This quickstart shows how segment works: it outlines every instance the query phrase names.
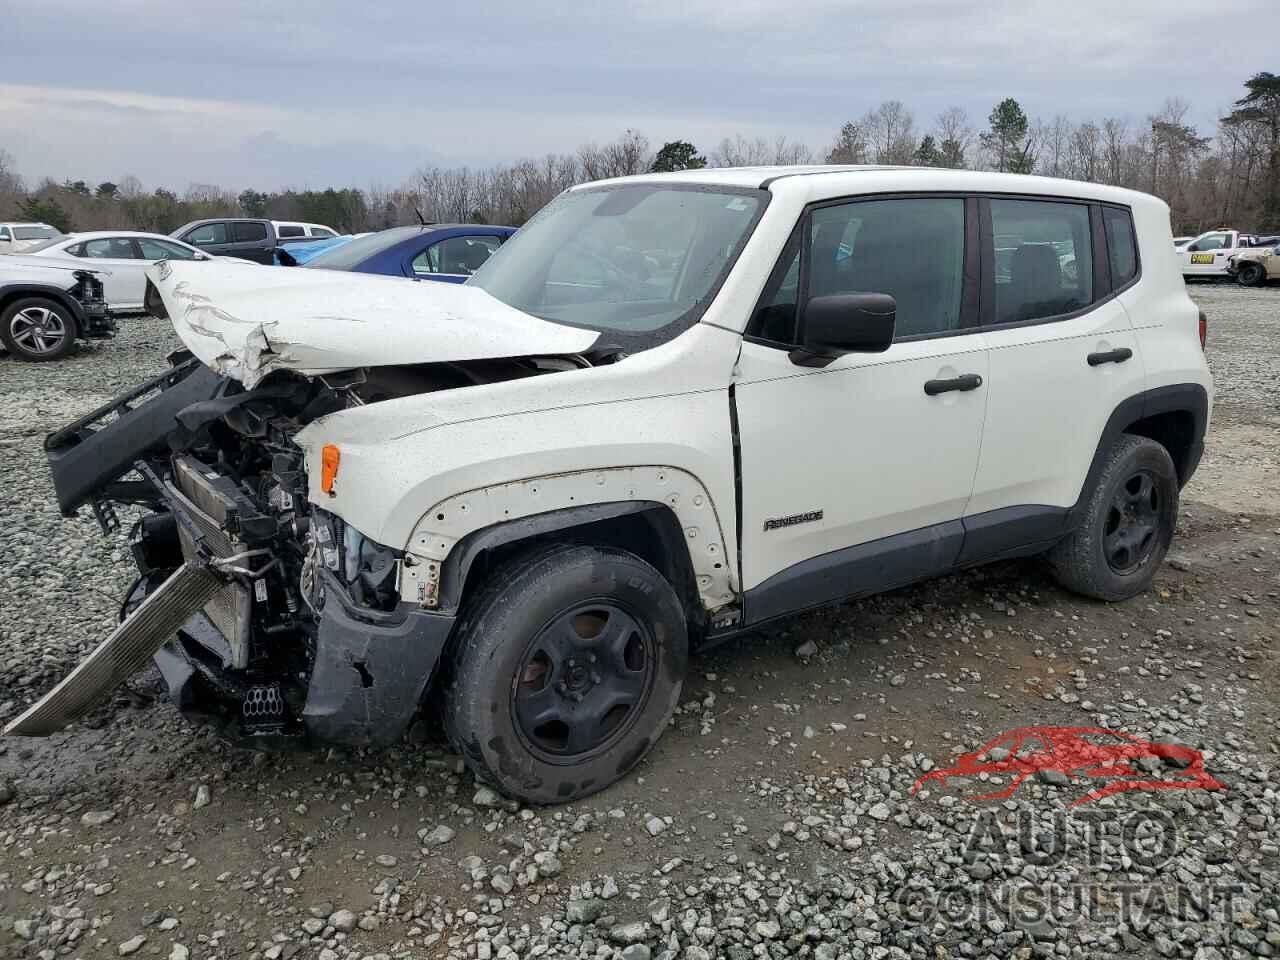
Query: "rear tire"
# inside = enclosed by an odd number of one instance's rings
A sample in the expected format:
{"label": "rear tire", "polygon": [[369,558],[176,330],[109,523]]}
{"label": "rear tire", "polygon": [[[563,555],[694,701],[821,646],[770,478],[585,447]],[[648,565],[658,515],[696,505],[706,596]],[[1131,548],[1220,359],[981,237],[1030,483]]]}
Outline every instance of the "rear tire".
{"label": "rear tire", "polygon": [[1123,434],[1111,448],[1097,482],[1086,503],[1082,520],[1074,532],[1050,551],[1047,557],[1058,582],[1069,590],[1093,598],[1109,601],[1125,600],[1149,588],[1156,571],[1169,548],[1176,523],[1179,491],[1177,474],[1170,455],[1162,445],[1145,437]]}
{"label": "rear tire", "polygon": [[1265,269],[1261,264],[1250,262],[1240,265],[1237,272],[1237,282],[1244,287],[1260,286],[1265,278]]}
{"label": "rear tire", "polygon": [[62,358],[73,350],[78,331],[75,319],[69,310],[57,301],[41,297],[30,297],[17,300],[0,313],[0,341],[9,352],[20,359],[35,362],[53,361]]}
{"label": "rear tire", "polygon": [[687,630],[683,607],[673,586],[647,562],[620,550],[581,546],[558,546],[524,556],[491,577],[488,585],[468,603],[458,624],[449,679],[445,683],[445,730],[475,775],[509,795],[534,804],[564,803],[599,791],[627,774],[656,742],[677,705],[687,665]]}

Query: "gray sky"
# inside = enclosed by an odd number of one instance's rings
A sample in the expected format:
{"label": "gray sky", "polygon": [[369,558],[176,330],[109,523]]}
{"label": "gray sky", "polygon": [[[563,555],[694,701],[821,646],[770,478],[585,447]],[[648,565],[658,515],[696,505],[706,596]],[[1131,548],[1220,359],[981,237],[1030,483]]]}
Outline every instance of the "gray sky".
{"label": "gray sky", "polygon": [[574,5],[538,0],[445,1],[225,0],[203,3],[145,0],[0,0],[0,141],[27,180],[48,176],[96,181],[134,174],[149,188],[203,182],[238,188],[398,185],[425,163],[485,165],[610,140],[630,126],[646,133],[655,147],[670,139],[690,139],[706,153],[725,135],[785,135],[824,150],[841,123],[886,99],[904,100],[923,129],[949,105],[963,106],[979,126],[997,100],[1014,95],[1032,117],[1144,117],[1173,95],[1188,101],[1204,134],[1243,91],[1242,81],[1259,70],[1280,71],[1280,4],[1273,0],[1233,0],[1226,6],[1188,0],[900,0],[894,4],[836,0],[599,0]]}

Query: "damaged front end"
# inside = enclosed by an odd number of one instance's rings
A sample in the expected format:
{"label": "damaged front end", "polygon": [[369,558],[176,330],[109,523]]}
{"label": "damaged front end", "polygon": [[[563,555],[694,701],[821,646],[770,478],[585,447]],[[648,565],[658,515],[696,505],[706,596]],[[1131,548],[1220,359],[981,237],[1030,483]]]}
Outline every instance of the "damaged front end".
{"label": "damaged front end", "polygon": [[[394,742],[412,721],[454,620],[398,599],[402,553],[374,542],[309,500],[302,453],[292,437],[319,416],[388,396],[387,373],[372,379],[360,371],[313,379],[281,371],[250,389],[215,373],[186,353],[171,356],[172,368],[46,438],[46,449],[60,508],[66,516],[89,504],[106,533],[118,529],[117,505],[144,507],[129,537],[139,576],[122,605],[122,624],[72,674],[6,728],[5,734],[45,735],[84,715],[152,656],[174,700],[184,712],[213,721],[227,736],[268,745],[310,738],[354,746]],[[438,388],[446,372],[400,371],[395,383],[421,390]]]}

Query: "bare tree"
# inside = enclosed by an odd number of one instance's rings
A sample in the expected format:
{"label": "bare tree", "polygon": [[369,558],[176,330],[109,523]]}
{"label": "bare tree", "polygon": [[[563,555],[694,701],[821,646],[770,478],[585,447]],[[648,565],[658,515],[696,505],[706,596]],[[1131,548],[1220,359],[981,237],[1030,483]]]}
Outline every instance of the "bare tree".
{"label": "bare tree", "polygon": [[872,154],[877,163],[904,165],[911,165],[916,146],[913,116],[900,100],[884,101],[878,108],[864,115],[862,123],[867,131]]}
{"label": "bare tree", "polygon": [[1070,144],[1073,131],[1070,123],[1066,117],[1059,114],[1048,124],[1036,123],[1039,130],[1038,140],[1041,145],[1040,172],[1055,177],[1068,177],[1070,154]]}
{"label": "bare tree", "polygon": [[939,165],[947,168],[962,169],[968,165],[968,156],[974,142],[975,135],[967,114],[962,108],[953,106],[939,115],[935,122],[934,134],[940,156]]}
{"label": "bare tree", "polygon": [[642,134],[629,128],[618,140],[605,146],[602,152],[606,176],[615,177],[634,175],[647,171],[652,161],[651,153],[648,139]]}
{"label": "bare tree", "polygon": [[1091,122],[1085,122],[1078,126],[1072,133],[1070,140],[1070,148],[1072,176],[1082,180],[1095,181],[1099,179],[1102,165],[1101,148],[1102,135],[1097,125]]}

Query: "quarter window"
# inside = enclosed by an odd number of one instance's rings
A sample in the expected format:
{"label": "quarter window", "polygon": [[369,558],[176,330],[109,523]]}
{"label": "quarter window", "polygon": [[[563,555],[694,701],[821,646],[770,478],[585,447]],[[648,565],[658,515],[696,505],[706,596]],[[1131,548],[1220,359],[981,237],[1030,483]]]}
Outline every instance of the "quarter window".
{"label": "quarter window", "polygon": [[1107,240],[1108,254],[1113,289],[1117,289],[1132,280],[1137,272],[1137,255],[1131,214],[1126,210],[1104,207],[1102,212]]}
{"label": "quarter window", "polygon": [[335,237],[336,233],[332,230],[324,227],[311,226],[310,228],[310,235],[314,237],[321,237],[328,238]]}
{"label": "quarter window", "polygon": [[267,239],[267,232],[266,225],[260,222],[245,221],[232,223],[232,234],[234,242],[253,242]]}
{"label": "quarter window", "polygon": [[1025,322],[1066,314],[1087,306],[1093,299],[1092,253],[1088,205],[1050,201],[992,199],[990,204],[994,249],[995,323]]}

